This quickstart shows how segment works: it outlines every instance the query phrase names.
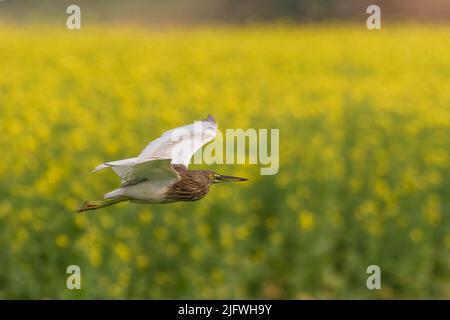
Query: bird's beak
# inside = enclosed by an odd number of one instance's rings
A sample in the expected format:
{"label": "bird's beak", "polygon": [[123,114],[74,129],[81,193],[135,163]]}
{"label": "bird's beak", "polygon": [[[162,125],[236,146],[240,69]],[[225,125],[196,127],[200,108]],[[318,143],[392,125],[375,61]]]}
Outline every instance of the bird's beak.
{"label": "bird's beak", "polygon": [[229,182],[244,181],[248,181],[248,179],[239,177],[231,176],[221,175],[219,175],[215,177],[214,182],[217,183]]}

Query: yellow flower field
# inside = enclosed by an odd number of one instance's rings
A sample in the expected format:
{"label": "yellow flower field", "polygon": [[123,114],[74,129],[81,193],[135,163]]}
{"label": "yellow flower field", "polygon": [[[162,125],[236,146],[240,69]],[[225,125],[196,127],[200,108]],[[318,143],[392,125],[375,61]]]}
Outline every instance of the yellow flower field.
{"label": "yellow flower field", "polygon": [[[403,25],[370,32],[361,25],[259,26],[156,30],[148,28],[86,26],[79,31],[67,31],[64,26],[16,27],[5,25],[0,30],[0,180],[0,298],[339,298],[450,298],[450,27]],[[203,118],[211,112],[221,128],[280,128],[280,170],[276,176],[260,176],[258,165],[195,166],[251,179],[248,183],[213,186],[209,195],[199,202],[164,205],[122,204],[83,214],[74,213],[83,201],[97,199],[120,184],[113,172],[90,173],[98,163],[137,155],[146,144],[166,130]],[[66,267],[78,264],[82,275],[81,290],[66,289]],[[373,264],[381,266],[382,290],[368,290],[366,268]]]}

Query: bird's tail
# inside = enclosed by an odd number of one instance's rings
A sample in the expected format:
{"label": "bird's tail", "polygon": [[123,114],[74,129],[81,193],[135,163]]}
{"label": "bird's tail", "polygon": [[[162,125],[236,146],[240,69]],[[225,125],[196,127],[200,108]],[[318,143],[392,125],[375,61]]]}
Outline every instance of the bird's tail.
{"label": "bird's tail", "polygon": [[120,202],[130,200],[126,197],[118,197],[116,198],[103,200],[97,201],[87,201],[83,203],[83,204],[78,210],[79,213],[90,210],[94,210],[108,206],[116,204]]}

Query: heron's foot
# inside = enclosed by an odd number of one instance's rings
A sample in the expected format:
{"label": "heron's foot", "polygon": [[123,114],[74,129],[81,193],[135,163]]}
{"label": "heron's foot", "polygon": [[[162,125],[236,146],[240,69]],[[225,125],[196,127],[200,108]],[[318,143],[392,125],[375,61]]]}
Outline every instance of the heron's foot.
{"label": "heron's foot", "polygon": [[103,207],[103,205],[104,201],[85,201],[82,206],[78,209],[78,213],[84,212],[85,211],[98,209],[102,207]]}

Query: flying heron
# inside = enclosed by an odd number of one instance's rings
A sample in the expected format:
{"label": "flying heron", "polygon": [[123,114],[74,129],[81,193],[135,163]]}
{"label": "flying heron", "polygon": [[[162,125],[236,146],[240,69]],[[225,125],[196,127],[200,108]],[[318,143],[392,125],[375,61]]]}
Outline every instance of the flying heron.
{"label": "flying heron", "polygon": [[209,191],[211,185],[222,182],[244,181],[248,179],[238,177],[222,175],[209,170],[189,170],[188,165],[194,153],[204,145],[215,138],[217,130],[217,124],[212,116],[208,115],[207,119],[164,132],[160,137],[149,143],[143,151],[136,157],[104,163],[97,166],[93,172],[110,167],[121,179],[121,187],[104,195],[105,200],[97,201],[86,201],[78,211],[79,212],[98,209],[125,201],[140,203],[168,203],[182,201],[194,201],[202,199]]}

